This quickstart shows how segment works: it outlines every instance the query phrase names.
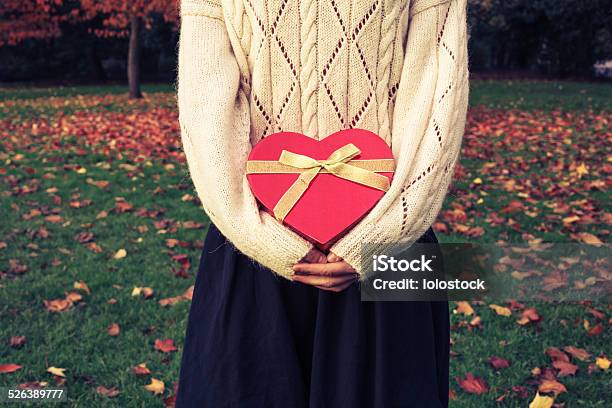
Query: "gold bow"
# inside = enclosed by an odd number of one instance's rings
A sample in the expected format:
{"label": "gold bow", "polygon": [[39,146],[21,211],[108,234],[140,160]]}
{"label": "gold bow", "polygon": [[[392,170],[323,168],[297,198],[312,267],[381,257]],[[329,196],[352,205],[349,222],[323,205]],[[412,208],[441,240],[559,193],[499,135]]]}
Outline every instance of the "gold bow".
{"label": "gold bow", "polygon": [[394,172],[394,159],[360,160],[352,160],[362,152],[353,144],[347,144],[336,150],[326,160],[317,160],[307,156],[283,150],[278,161],[263,161],[253,160],[247,161],[247,174],[280,173],[301,173],[298,178],[283,195],[273,209],[274,217],[282,222],[307,189],[310,184],[319,173],[329,173],[341,178],[386,192],[390,186],[389,178],[376,172]]}

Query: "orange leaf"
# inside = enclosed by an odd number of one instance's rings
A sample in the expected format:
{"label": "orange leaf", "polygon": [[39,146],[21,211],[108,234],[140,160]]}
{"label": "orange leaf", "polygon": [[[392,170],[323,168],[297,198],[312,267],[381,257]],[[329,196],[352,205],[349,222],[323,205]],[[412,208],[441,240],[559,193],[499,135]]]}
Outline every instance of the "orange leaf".
{"label": "orange leaf", "polygon": [[488,306],[495,311],[498,315],[505,316],[511,316],[512,313],[510,309],[505,307],[494,304],[492,304]]}
{"label": "orange leaf", "polygon": [[568,392],[567,391],[566,387],[562,384],[555,380],[548,379],[544,379],[540,385],[539,388],[539,392],[545,393],[549,393],[551,392],[555,394],[556,395],[561,393]]}
{"label": "orange leaf", "polygon": [[456,302],[457,306],[454,312],[456,313],[460,313],[465,315],[468,316],[473,315],[474,311],[471,305],[466,301],[460,301]]}
{"label": "orange leaf", "polygon": [[109,335],[114,337],[119,335],[120,333],[120,327],[117,323],[113,323],[108,327],[107,331]]}
{"label": "orange leaf", "polygon": [[101,386],[96,387],[96,392],[101,395],[111,398],[116,397],[119,393],[118,389],[115,387],[109,388],[111,389],[104,387],[106,386],[99,385]]}
{"label": "orange leaf", "polygon": [[590,358],[590,354],[584,349],[571,346],[565,346],[564,351],[576,358],[582,361],[586,361]]}
{"label": "orange leaf", "polygon": [[15,364],[9,363],[11,364],[0,364],[0,374],[3,373],[11,373],[19,370],[23,367],[20,365]]}
{"label": "orange leaf", "polygon": [[576,371],[578,370],[578,366],[577,366],[566,361],[558,360],[553,362],[553,367],[554,367],[559,370],[559,376],[563,377],[561,376],[575,375]]}
{"label": "orange leaf", "polygon": [[166,339],[164,340],[156,339],[154,345],[155,349],[164,353],[170,353],[168,352],[176,351],[177,349],[173,342],[173,339]]}
{"label": "orange leaf", "polygon": [[141,363],[136,366],[132,367],[132,372],[136,375],[148,375],[152,372],[148,369],[150,368],[147,368],[145,363]]}
{"label": "orange leaf", "polygon": [[488,387],[484,379],[478,377],[474,377],[472,373],[468,372],[465,378],[457,378],[456,380],[460,386],[465,392],[479,395],[488,392]]}
{"label": "orange leaf", "polygon": [[43,302],[48,311],[57,313],[65,311],[72,307],[73,303],[68,299],[54,299],[54,300],[47,301],[49,300],[43,300]]}
{"label": "orange leaf", "polygon": [[563,352],[557,348],[553,347],[552,347],[545,350],[545,354],[547,354],[554,361],[561,361],[568,362],[570,361],[568,356]]}

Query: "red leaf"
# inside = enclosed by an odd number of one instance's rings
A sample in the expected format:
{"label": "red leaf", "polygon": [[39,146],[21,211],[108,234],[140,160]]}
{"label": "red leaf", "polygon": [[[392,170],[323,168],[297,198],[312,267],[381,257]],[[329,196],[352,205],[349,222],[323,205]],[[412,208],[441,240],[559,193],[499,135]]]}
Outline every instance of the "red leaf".
{"label": "red leaf", "polygon": [[582,361],[586,361],[590,358],[590,354],[584,349],[571,346],[564,347],[564,351],[568,353],[574,357]]}
{"label": "red leaf", "polygon": [[545,353],[554,361],[561,361],[568,362],[570,361],[568,356],[563,352],[557,348],[553,347],[546,349]]}
{"label": "red leaf", "polygon": [[489,359],[489,363],[496,369],[498,370],[504,368],[508,368],[509,366],[509,361],[503,358],[495,356],[491,356]]}
{"label": "red leaf", "polygon": [[565,361],[559,360],[553,362],[553,367],[554,367],[559,370],[559,376],[575,375],[576,371],[578,370],[578,366],[575,365]]}
{"label": "red leaf", "polygon": [[0,364],[0,374],[3,373],[11,373],[16,371],[22,368],[22,366],[15,364]]}
{"label": "red leaf", "polygon": [[157,339],[155,341],[154,348],[159,351],[164,353],[168,353],[174,351],[178,350],[177,349],[173,342],[173,339],[167,339],[163,340]]}
{"label": "red leaf", "polygon": [[602,333],[604,329],[604,326],[600,323],[596,324],[598,325],[592,327],[588,332],[587,334],[590,336],[596,336]]}
{"label": "red leaf", "polygon": [[472,373],[468,372],[465,378],[456,378],[456,380],[459,385],[465,392],[479,395],[488,392],[488,387],[484,379],[478,377],[474,377]]}

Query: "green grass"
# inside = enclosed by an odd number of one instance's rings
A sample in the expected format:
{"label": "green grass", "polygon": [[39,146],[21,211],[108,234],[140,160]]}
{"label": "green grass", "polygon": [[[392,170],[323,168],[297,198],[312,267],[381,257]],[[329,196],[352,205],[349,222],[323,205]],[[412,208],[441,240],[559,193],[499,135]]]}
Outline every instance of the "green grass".
{"label": "green grass", "polygon": [[[126,94],[126,86],[121,84],[100,86],[93,85],[89,86],[59,86],[43,87],[15,84],[17,85],[6,85],[0,88],[0,97],[8,99],[29,99],[51,97],[68,97],[80,95],[120,94]],[[142,84],[142,92],[146,93],[165,92],[173,92],[173,86],[168,84]]]}
{"label": "green grass", "polygon": [[[194,193],[184,165],[154,159],[136,164],[125,159],[116,160],[86,148],[82,154],[73,147],[80,146],[78,140],[68,137],[62,150],[45,148],[42,137],[40,144],[21,146],[14,150],[0,143],[0,239],[7,246],[0,250],[0,327],[0,364],[15,363],[24,367],[13,374],[0,374],[0,387],[31,381],[45,381],[55,385],[55,378],[45,370],[50,366],[66,368],[66,381],[71,407],[163,407],[163,399],[143,389],[152,376],[166,383],[164,398],[172,394],[172,383],[177,380],[189,304],[186,300],[169,307],[159,306],[158,300],[179,295],[193,284],[206,228],[185,228],[184,221],[208,222],[197,201],[185,195]],[[498,316],[485,305],[473,305],[482,326],[470,327],[471,316],[452,314],[453,356],[451,360],[451,387],[457,395],[450,407],[526,407],[537,389],[530,372],[534,367],[550,367],[550,359],[543,352],[549,347],[577,346],[587,349],[594,357],[588,362],[574,361],[579,367],[578,375],[559,378],[569,390],[557,399],[568,407],[608,407],[611,370],[586,373],[595,356],[611,354],[608,304],[558,304],[529,302],[542,315],[542,322],[525,326],[517,325],[517,312],[511,317]],[[471,105],[523,110],[610,111],[612,100],[611,84],[594,84],[521,81],[506,82],[476,81],[472,82]],[[58,112],[73,112],[84,108],[78,102],[64,107],[49,97],[66,98],[89,97],[124,93],[123,86],[102,87],[36,88],[0,88],[0,101],[13,100],[17,103],[0,109],[0,120],[21,121],[41,115],[53,119]],[[485,222],[486,212],[500,212],[511,198],[505,191],[488,188],[486,206],[469,212],[473,226],[482,226],[486,233],[478,239],[489,243],[501,236],[513,239],[521,237],[506,226],[492,227]],[[144,91],[156,96],[152,101],[126,106],[122,97],[109,99],[95,112],[137,110],[146,111],[151,104],[172,106],[172,86],[150,85]],[[81,280],[87,283],[92,293],[79,292],[84,298],[67,311],[53,314],[45,309],[43,301],[64,297]],[[469,158],[463,163],[469,174],[467,181],[460,181],[446,203],[446,209],[476,188],[470,182],[479,171],[484,160]],[[486,379],[491,391],[479,396],[462,392],[453,378],[465,376],[468,371]],[[568,234],[560,225],[545,233],[538,231],[544,217],[533,217],[517,215],[523,231],[531,231],[538,237],[558,239]],[[583,326],[585,318],[592,326],[599,321],[588,312],[590,305],[605,313],[603,334],[589,337]],[[187,280],[172,273],[180,264],[171,257],[176,254],[187,254],[191,264]],[[77,233],[90,232],[103,251],[97,254],[76,240]],[[155,339],[173,339],[179,350],[165,355],[154,349]],[[493,354],[510,360],[510,367],[497,372],[486,362]],[[602,209],[609,212],[609,195],[595,190],[588,196]],[[119,395],[111,399],[97,394],[95,388],[100,385],[119,388]],[[500,152],[510,162],[521,156],[532,159],[538,151]],[[150,299],[131,295],[133,287],[152,287],[155,295]],[[151,370],[151,376],[137,377],[130,369],[143,361]],[[133,205],[133,210],[121,213],[114,210],[118,196]],[[14,336],[27,336],[27,343],[21,348],[8,347],[8,340]],[[165,240],[173,238],[189,243],[187,247],[168,247]],[[11,259],[28,268],[24,274],[11,272]],[[108,336],[107,327],[117,322],[122,330],[117,337]],[[606,227],[596,224],[584,226],[586,232],[599,233]],[[521,398],[511,389],[515,386],[526,387],[528,398]],[[164,211],[149,217],[138,214],[140,208]],[[69,202],[91,200],[89,207],[73,208]],[[439,234],[442,241],[466,238],[456,234]],[[49,214],[61,215],[62,221],[55,224],[44,219]],[[86,179],[109,181],[108,187],[99,188]],[[112,259],[119,248],[128,251],[124,259]],[[568,202],[585,198],[577,194],[567,197]],[[40,227],[47,228],[48,237],[40,237]],[[580,160],[582,152],[574,152],[572,159]],[[33,208],[41,213],[27,219]],[[20,194],[28,185],[35,191]],[[577,138],[592,130],[577,131]],[[97,217],[103,211],[108,211],[107,217]],[[507,394],[499,404],[494,399]]]}
{"label": "green grass", "polygon": [[470,105],[474,106],[483,105],[498,108],[513,108],[525,110],[538,109],[549,110],[559,108],[570,110],[590,109],[597,110],[612,110],[612,82],[601,83],[550,81],[515,80],[500,81],[490,80],[475,80],[471,83],[470,96]]}

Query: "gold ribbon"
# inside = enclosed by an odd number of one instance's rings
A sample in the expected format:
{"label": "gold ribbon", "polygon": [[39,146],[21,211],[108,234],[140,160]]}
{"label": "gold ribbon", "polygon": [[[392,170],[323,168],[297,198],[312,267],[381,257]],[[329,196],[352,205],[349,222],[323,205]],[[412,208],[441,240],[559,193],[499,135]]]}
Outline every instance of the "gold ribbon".
{"label": "gold ribbon", "polygon": [[317,160],[307,156],[283,150],[278,161],[252,160],[247,162],[246,174],[287,173],[300,173],[299,177],[283,195],[273,209],[274,217],[282,222],[287,215],[305,192],[310,184],[319,173],[329,173],[341,178],[386,192],[390,186],[389,178],[376,172],[394,172],[394,159],[358,160],[352,160],[362,152],[353,144],[347,144],[336,150],[326,160]]}

